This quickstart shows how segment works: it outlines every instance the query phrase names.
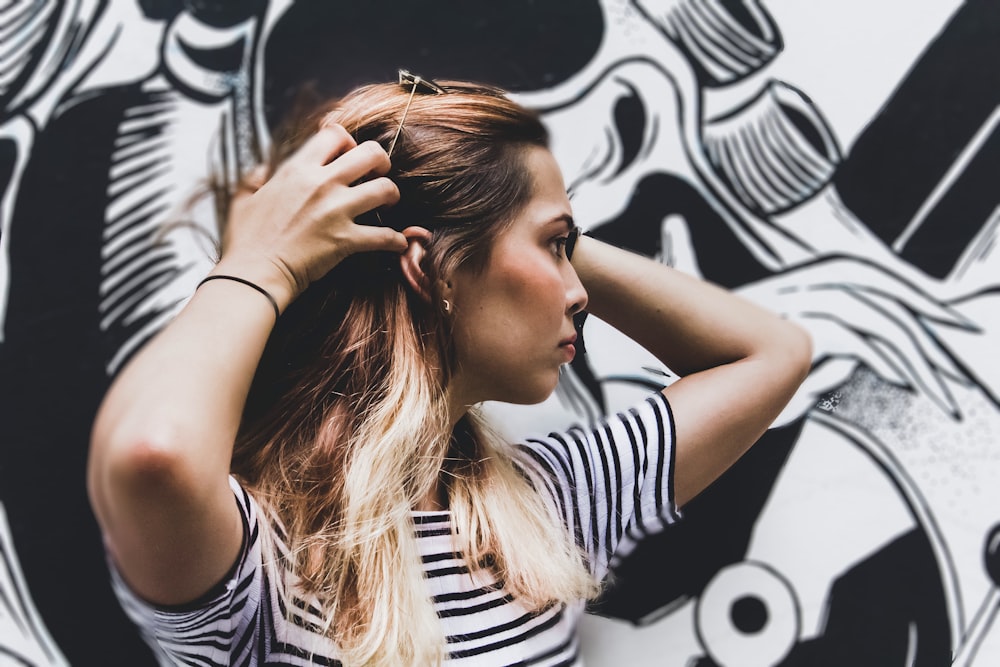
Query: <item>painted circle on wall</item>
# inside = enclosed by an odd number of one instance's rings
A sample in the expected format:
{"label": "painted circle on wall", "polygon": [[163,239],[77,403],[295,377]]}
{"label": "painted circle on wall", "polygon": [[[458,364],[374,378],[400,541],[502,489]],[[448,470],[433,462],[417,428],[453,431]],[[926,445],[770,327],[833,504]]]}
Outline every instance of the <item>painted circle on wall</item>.
{"label": "painted circle on wall", "polygon": [[788,581],[773,569],[763,564],[745,561],[725,568],[718,572],[698,600],[696,611],[697,635],[702,648],[716,663],[730,667],[756,667],[776,664],[783,660],[799,637],[799,612],[797,598]]}

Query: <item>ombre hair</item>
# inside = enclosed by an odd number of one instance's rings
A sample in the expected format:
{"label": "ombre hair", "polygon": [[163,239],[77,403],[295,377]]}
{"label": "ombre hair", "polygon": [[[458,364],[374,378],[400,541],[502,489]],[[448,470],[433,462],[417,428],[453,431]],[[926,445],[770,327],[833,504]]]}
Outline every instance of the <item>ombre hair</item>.
{"label": "ombre hair", "polygon": [[[547,146],[547,134],[537,115],[511,101],[497,88],[445,81],[446,94],[415,94],[393,152],[390,176],[400,189],[400,203],[365,221],[401,229],[416,224],[432,231],[422,264],[433,293],[429,300],[416,294],[402,277],[398,254],[373,252],[353,255],[307,289],[281,316],[270,338],[252,386],[234,454],[232,470],[284,531],[299,593],[314,596],[325,614],[325,634],[336,644],[346,665],[437,664],[446,656],[446,641],[425,583],[411,512],[440,481],[446,490],[456,548],[472,572],[488,567],[520,603],[532,609],[593,598],[600,590],[586,566],[584,553],[550,504],[520,471],[510,452],[472,410],[451,431],[446,396],[455,361],[447,314],[442,311],[437,286],[461,267],[474,275],[487,264],[493,244],[532,196],[533,180],[525,164],[526,148]],[[387,148],[399,125],[410,91],[394,84],[364,86],[314,114],[275,147],[272,170],[325,122],[339,122],[357,141],[376,140]]]}

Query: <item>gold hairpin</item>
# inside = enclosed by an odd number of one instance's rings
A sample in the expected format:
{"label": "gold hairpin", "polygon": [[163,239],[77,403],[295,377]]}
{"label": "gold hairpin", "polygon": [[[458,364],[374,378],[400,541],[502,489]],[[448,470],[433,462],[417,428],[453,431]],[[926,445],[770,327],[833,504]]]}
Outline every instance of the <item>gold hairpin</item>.
{"label": "gold hairpin", "polygon": [[387,151],[387,155],[391,157],[404,123],[413,98],[416,93],[419,89],[426,93],[435,94],[444,94],[446,91],[437,84],[432,81],[413,74],[401,68],[398,72],[400,86],[411,86],[409,98],[408,99],[398,126]]}
{"label": "gold hairpin", "polygon": [[[398,74],[399,86],[410,86],[410,93],[397,128],[387,150],[387,156],[391,158],[399,137],[413,98],[418,90],[425,93],[434,94],[445,94],[446,92],[442,87],[432,81],[413,74],[404,69],[399,69]],[[379,225],[384,225],[379,211],[375,209],[374,213]]]}

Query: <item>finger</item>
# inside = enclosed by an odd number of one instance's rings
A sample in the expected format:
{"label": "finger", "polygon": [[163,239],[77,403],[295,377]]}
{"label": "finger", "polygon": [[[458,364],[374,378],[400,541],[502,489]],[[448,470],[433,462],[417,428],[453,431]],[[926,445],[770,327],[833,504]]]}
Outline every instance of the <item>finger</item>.
{"label": "finger", "polygon": [[399,191],[395,183],[385,177],[380,177],[356,185],[350,188],[350,199],[343,208],[350,217],[355,218],[369,211],[382,206],[391,206],[399,201]]}
{"label": "finger", "polygon": [[355,231],[356,250],[360,252],[371,251],[389,251],[399,253],[406,251],[408,244],[406,238],[399,232],[387,227],[357,225]]}
{"label": "finger", "polygon": [[326,167],[328,173],[328,177],[343,183],[354,183],[372,176],[381,176],[387,174],[391,166],[389,156],[378,142],[368,141],[346,152],[338,157]]}
{"label": "finger", "polygon": [[357,143],[353,138],[341,125],[331,124],[322,127],[299,148],[290,160],[300,161],[310,165],[326,165],[342,154],[356,147]]}
{"label": "finger", "polygon": [[269,174],[269,169],[267,164],[258,164],[247,172],[238,182],[232,194],[229,205],[231,211],[241,206],[244,201],[259,190],[267,181]]}

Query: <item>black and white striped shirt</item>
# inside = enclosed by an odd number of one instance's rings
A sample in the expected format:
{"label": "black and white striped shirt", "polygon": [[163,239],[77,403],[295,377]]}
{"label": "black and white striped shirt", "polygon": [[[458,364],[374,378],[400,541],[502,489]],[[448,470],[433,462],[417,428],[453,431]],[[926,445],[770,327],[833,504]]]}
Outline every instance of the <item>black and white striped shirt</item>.
{"label": "black and white striped shirt", "polygon": [[[674,439],[672,416],[665,398],[657,393],[635,408],[602,421],[591,432],[578,428],[515,444],[516,460],[540,490],[547,493],[567,526],[586,549],[593,574],[599,578],[645,534],[656,532],[677,519],[672,490]],[[228,579],[206,599],[184,608],[158,608],[139,599],[115,573],[112,583],[124,608],[157,653],[162,665],[339,665],[336,648],[319,631],[321,616],[313,605],[285,589],[285,578],[277,571],[285,545],[270,523],[261,521],[255,500],[233,480],[232,484],[244,521],[244,548]],[[526,610],[485,570],[469,571],[460,555],[454,553],[449,512],[413,512],[413,519],[428,589],[447,636],[450,665],[581,665],[576,627],[584,602],[537,611]]]}

